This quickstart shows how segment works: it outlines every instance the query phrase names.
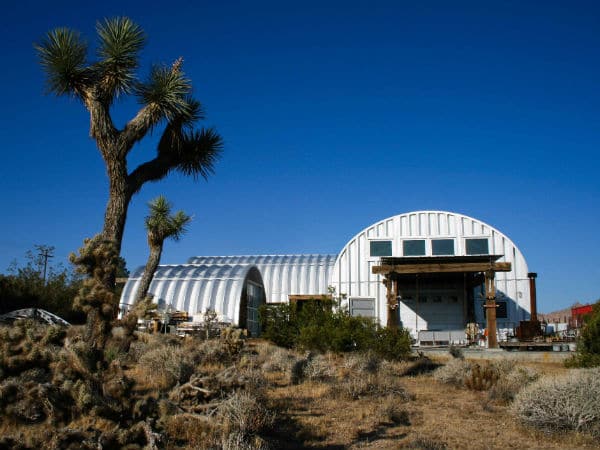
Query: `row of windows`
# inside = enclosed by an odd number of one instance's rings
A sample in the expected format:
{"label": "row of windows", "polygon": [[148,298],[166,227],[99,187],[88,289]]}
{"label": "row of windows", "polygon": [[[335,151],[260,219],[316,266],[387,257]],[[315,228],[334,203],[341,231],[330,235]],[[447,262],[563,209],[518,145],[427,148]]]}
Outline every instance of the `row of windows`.
{"label": "row of windows", "polygon": [[[431,239],[431,256],[450,256],[455,255],[455,239]],[[426,239],[415,239],[413,240],[406,240],[402,241],[402,256],[426,256]],[[489,248],[488,239],[484,238],[466,238],[465,243],[466,255],[484,255],[489,254]],[[392,240],[375,240],[370,242],[370,256],[375,257],[379,257],[392,256]]]}

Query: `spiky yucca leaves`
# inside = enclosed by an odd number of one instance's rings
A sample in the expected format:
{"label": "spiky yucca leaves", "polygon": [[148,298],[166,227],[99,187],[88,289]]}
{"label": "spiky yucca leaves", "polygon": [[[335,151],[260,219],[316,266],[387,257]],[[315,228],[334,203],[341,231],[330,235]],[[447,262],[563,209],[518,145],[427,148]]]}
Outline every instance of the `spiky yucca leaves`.
{"label": "spiky yucca leaves", "polygon": [[96,28],[99,39],[99,45],[97,52],[99,59],[96,69],[101,80],[102,89],[110,98],[132,92],[136,81],[135,70],[138,66],[138,54],[145,42],[145,36],[143,30],[129,18],[119,17],[118,18],[98,23]]}
{"label": "spiky yucca leaves", "polygon": [[[213,128],[194,129],[196,122],[203,118],[200,103],[191,97],[192,87],[190,81],[183,72],[183,61],[180,57],[171,66],[157,65],[151,71],[147,81],[141,81],[136,74],[140,52],[146,40],[141,28],[128,18],[118,17],[97,24],[98,45],[95,62],[87,62],[87,46],[76,31],[60,28],[49,32],[39,44],[35,45],[41,65],[46,73],[48,90],[58,95],[71,95],[79,98],[90,113],[90,136],[95,140],[105,163],[109,180],[109,197],[104,217],[103,238],[115,243],[118,252],[120,248],[128,209],[132,197],[145,183],[162,179],[172,171],[178,171],[188,176],[205,178],[213,173],[215,163],[222,149],[222,139]],[[166,124],[155,156],[133,170],[128,169],[127,156],[135,144],[161,123]],[[141,105],[139,111],[121,130],[117,129],[112,120],[111,109],[115,98],[128,94],[136,95]],[[113,287],[115,275],[107,277],[107,286]]]}
{"label": "spiky yucca leaves", "polygon": [[73,95],[81,97],[87,86],[90,78],[90,74],[86,64],[87,45],[83,42],[79,33],[67,28],[58,28],[49,32],[41,43],[35,46],[42,66],[47,75],[46,85],[48,91],[57,95]]}
{"label": "spiky yucca leaves", "polygon": [[186,98],[191,91],[191,82],[183,73],[181,69],[183,61],[180,57],[171,67],[159,66],[154,66],[151,71],[149,78],[144,84],[139,84],[136,91],[141,103],[145,105],[154,105],[155,109],[154,113],[159,117],[163,116],[171,120],[177,117],[186,117],[189,112],[189,106]]}
{"label": "spiky yucca leaves", "polygon": [[148,241],[150,245],[162,245],[165,239],[170,238],[176,241],[180,239],[183,233],[185,233],[187,224],[191,221],[191,217],[187,215],[182,211],[179,211],[173,215],[171,214],[172,204],[162,195],[149,202],[150,213],[145,220],[145,225],[148,232]]}
{"label": "spiky yucca leaves", "polygon": [[143,301],[146,297],[154,274],[160,262],[164,241],[169,238],[175,240],[179,240],[186,230],[187,224],[191,221],[191,217],[180,211],[171,215],[172,206],[164,196],[160,196],[148,203],[150,211],[149,215],[145,218],[145,225],[147,230],[148,242],[150,249],[150,254],[136,296],[136,303]]}

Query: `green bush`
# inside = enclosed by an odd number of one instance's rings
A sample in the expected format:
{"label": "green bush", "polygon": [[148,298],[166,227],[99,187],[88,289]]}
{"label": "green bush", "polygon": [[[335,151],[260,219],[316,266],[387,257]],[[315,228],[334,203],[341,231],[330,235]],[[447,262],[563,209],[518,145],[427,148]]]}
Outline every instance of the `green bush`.
{"label": "green bush", "polygon": [[282,347],[324,352],[328,351],[339,352],[365,352],[370,351],[386,359],[403,359],[410,353],[410,340],[408,332],[402,328],[396,329],[382,328],[371,319],[363,317],[354,317],[333,302],[311,301],[303,303],[301,308],[294,304],[272,305],[266,305],[261,308],[260,315],[263,337]]}
{"label": "green bush", "polygon": [[600,300],[598,300],[594,306],[592,314],[586,322],[582,330],[577,343],[577,350],[576,354],[564,363],[569,367],[579,367],[588,368],[600,366]]}
{"label": "green bush", "polygon": [[262,337],[271,341],[280,347],[291,348],[295,346],[297,340],[298,332],[296,316],[296,304],[281,304],[279,305],[262,305],[259,311],[262,330]]}

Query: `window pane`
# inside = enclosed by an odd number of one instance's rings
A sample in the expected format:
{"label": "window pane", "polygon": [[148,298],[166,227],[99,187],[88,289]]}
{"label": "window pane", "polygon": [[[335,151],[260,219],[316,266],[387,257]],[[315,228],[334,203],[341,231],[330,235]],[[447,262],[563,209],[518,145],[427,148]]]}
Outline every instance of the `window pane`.
{"label": "window pane", "polygon": [[497,304],[496,317],[500,319],[505,319],[508,317],[507,314],[507,302],[497,302]]}
{"label": "window pane", "polygon": [[432,255],[454,255],[454,239],[433,239],[432,242]]}
{"label": "window pane", "polygon": [[466,253],[469,255],[485,255],[489,254],[488,239],[466,239]]}
{"label": "window pane", "polygon": [[370,256],[392,256],[392,241],[370,241]]}
{"label": "window pane", "polygon": [[425,255],[425,240],[407,240],[403,242],[403,252],[404,256],[420,256]]}
{"label": "window pane", "polygon": [[375,317],[375,300],[370,298],[349,298],[350,308],[350,314],[355,317]]}

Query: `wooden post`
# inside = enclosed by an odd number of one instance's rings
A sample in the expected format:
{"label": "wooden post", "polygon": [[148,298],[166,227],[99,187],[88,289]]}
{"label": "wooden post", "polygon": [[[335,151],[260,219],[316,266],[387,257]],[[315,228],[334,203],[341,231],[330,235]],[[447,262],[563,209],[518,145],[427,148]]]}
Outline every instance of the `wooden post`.
{"label": "wooden post", "polygon": [[488,348],[498,348],[497,338],[496,315],[496,310],[497,306],[495,301],[496,297],[496,292],[494,280],[495,276],[495,272],[492,270],[485,271],[486,298],[486,302],[485,306],[486,310],[486,323],[488,334]]}
{"label": "wooden post", "polygon": [[389,274],[384,278],[383,283],[386,287],[387,307],[387,328],[398,328],[398,323],[397,310],[398,306],[397,297],[397,290],[398,282],[392,278],[392,274]]}

